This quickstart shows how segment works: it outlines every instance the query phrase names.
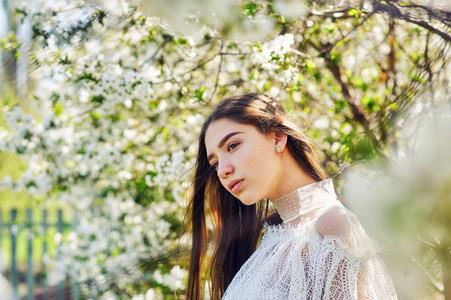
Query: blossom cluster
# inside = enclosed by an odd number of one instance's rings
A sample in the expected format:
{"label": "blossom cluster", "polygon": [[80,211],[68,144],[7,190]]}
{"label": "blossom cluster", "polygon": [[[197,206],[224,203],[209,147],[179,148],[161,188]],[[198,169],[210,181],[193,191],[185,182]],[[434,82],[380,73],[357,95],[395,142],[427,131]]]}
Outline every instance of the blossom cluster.
{"label": "blossom cluster", "polygon": [[[75,209],[79,225],[66,236],[56,235],[54,239],[59,249],[47,262],[51,271],[47,277],[51,285],[69,277],[80,285],[82,293],[87,297],[108,299],[112,289],[115,297],[141,293],[143,289],[160,296],[162,287],[183,289],[180,267],[175,267],[167,274],[159,265],[147,270],[140,267],[141,263],[152,257],[164,255],[168,250],[177,246],[177,234],[172,228],[179,225],[181,219],[182,196],[189,180],[188,176],[181,176],[194,164],[186,153],[202,119],[194,102],[181,109],[174,99],[172,86],[164,86],[157,95],[152,86],[152,81],[158,81],[164,69],[150,61],[162,36],[155,34],[158,39],[141,48],[153,30],[165,31],[155,19],[145,17],[136,10],[125,10],[121,16],[124,28],[139,19],[141,26],[134,26],[130,30],[118,31],[115,18],[106,19],[103,25],[98,23],[87,25],[99,11],[79,2],[68,10],[72,12],[68,17],[65,9],[59,14],[59,8],[37,10],[29,9],[27,13],[32,26],[42,26],[46,32],[33,52],[39,66],[28,74],[36,84],[34,95],[39,107],[35,112],[19,106],[3,108],[2,112],[8,127],[0,130],[0,150],[19,154],[29,165],[16,182],[8,176],[0,180],[0,187],[18,191],[26,190],[31,196],[58,200]],[[127,287],[142,281],[144,287],[130,292]],[[142,279],[153,272],[157,272],[148,281]],[[153,280],[156,290],[150,287]]]}

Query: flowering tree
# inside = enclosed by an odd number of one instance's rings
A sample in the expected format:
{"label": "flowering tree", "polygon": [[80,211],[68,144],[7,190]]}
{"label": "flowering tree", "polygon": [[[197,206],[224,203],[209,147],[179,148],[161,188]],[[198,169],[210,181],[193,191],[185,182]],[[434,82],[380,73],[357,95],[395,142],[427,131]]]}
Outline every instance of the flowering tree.
{"label": "flowering tree", "polygon": [[[172,297],[174,290],[183,290],[183,247],[178,250],[183,212],[183,195],[190,179],[187,172],[193,164],[196,136],[204,117],[218,100],[228,95],[259,91],[279,99],[297,121],[312,125],[308,130],[320,148],[322,159],[330,174],[338,180],[341,171],[355,161],[372,157],[387,158],[389,146],[396,146],[397,123],[406,107],[415,101],[417,95],[427,84],[432,88],[449,77],[449,27],[446,10],[418,5],[407,5],[381,1],[365,2],[359,6],[345,6],[327,10],[313,3],[308,6],[283,1],[278,5],[265,1],[244,1],[226,8],[230,15],[219,14],[224,7],[216,8],[217,22],[211,22],[210,7],[181,21],[166,15],[175,27],[168,26],[162,19],[145,14],[146,6],[133,6],[128,1],[106,2],[101,6],[78,1],[44,2],[31,6],[18,6],[18,16],[29,22],[33,33],[33,49],[28,53],[30,81],[35,85],[32,95],[35,111],[31,112],[20,106],[4,105],[3,115],[9,127],[0,132],[0,150],[19,154],[29,165],[17,182],[6,176],[0,184],[15,191],[27,190],[32,196],[57,199],[73,206],[78,211],[79,227],[64,240],[52,261],[53,270],[49,277],[52,283],[69,276],[79,282],[85,295],[94,298],[128,298],[145,293],[148,298]],[[10,51],[20,51],[21,43],[11,36],[2,40],[2,47]],[[429,13],[430,23],[421,22],[425,12]],[[180,34],[179,27],[188,30]],[[181,261],[173,260],[176,253]]]}

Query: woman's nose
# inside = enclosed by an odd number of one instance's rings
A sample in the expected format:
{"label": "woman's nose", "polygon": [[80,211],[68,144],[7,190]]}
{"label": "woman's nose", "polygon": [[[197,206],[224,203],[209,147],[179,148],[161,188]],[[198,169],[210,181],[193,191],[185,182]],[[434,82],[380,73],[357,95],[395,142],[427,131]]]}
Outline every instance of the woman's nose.
{"label": "woman's nose", "polygon": [[219,164],[218,174],[220,178],[225,178],[232,173],[233,173],[234,170],[232,165],[228,162],[224,162]]}

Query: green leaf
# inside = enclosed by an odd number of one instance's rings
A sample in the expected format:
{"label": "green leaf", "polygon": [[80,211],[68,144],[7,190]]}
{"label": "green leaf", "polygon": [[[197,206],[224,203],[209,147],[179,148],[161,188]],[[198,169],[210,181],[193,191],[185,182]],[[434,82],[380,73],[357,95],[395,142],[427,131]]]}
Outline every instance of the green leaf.
{"label": "green leaf", "polygon": [[202,100],[203,95],[206,89],[206,87],[203,87],[199,89],[196,89],[194,93],[194,97],[199,100]]}
{"label": "green leaf", "polygon": [[60,116],[63,112],[64,108],[62,104],[59,102],[55,102],[53,106],[53,109],[56,116]]}
{"label": "green leaf", "polygon": [[336,27],[336,24],[331,24],[326,27],[326,31],[330,33],[333,33]]}
{"label": "green leaf", "polygon": [[335,113],[340,113],[343,109],[345,105],[345,102],[342,100],[335,100]]}
{"label": "green leaf", "polygon": [[98,103],[98,104],[102,104],[104,102],[105,98],[104,96],[100,94],[101,95],[95,95],[91,98],[91,102]]}
{"label": "green leaf", "polygon": [[316,69],[316,67],[313,61],[311,60],[307,60],[306,63],[306,65],[305,65],[308,70],[311,71],[315,69]]}
{"label": "green leaf", "polygon": [[284,16],[282,15],[278,18],[278,22],[281,24],[285,24],[286,22],[286,20]]}
{"label": "green leaf", "polygon": [[333,53],[335,54],[331,54],[330,58],[333,64],[336,64],[334,65],[339,66],[341,62],[341,58],[339,54],[337,53]]}
{"label": "green leaf", "polygon": [[183,45],[188,43],[187,39],[183,38],[180,38],[176,40],[174,44],[177,45]]}
{"label": "green leaf", "polygon": [[376,153],[375,149],[372,143],[369,138],[365,136],[365,137],[359,139],[356,143],[351,145],[350,148],[350,152],[348,153],[353,160],[357,160],[373,158]]}
{"label": "green leaf", "polygon": [[257,3],[253,2],[248,2],[244,4],[244,11],[245,15],[249,16],[253,16],[260,10],[260,6]]}
{"label": "green leaf", "polygon": [[399,111],[399,107],[398,103],[394,102],[393,102],[388,105],[388,109],[389,109],[396,112],[397,111]]}
{"label": "green leaf", "polygon": [[92,73],[85,73],[74,80],[76,81],[74,82],[78,82],[83,80],[96,82],[97,84],[98,80],[98,79],[93,76]]}
{"label": "green leaf", "polygon": [[351,16],[359,16],[361,13],[361,11],[357,9],[352,9],[348,11],[348,14]]}

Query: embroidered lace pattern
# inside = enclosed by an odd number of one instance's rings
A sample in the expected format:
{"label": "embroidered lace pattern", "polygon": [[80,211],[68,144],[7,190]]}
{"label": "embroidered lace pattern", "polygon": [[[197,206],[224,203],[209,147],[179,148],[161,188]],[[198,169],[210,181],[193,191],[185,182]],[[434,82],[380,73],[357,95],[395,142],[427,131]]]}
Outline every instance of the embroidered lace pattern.
{"label": "embroidered lace pattern", "polygon": [[356,217],[337,200],[331,178],[299,188],[291,193],[272,202],[285,222],[276,226],[264,225],[265,232],[258,248],[237,273],[224,294],[223,299],[254,299],[263,300],[267,299],[332,300],[340,299],[353,300],[386,300],[397,299],[393,284],[383,262],[377,255],[378,249],[365,233]]}

